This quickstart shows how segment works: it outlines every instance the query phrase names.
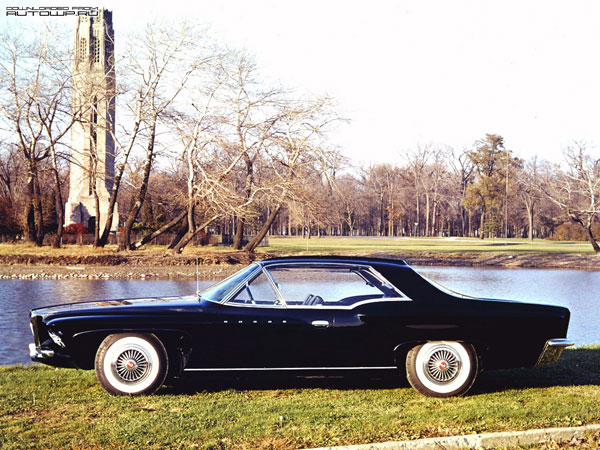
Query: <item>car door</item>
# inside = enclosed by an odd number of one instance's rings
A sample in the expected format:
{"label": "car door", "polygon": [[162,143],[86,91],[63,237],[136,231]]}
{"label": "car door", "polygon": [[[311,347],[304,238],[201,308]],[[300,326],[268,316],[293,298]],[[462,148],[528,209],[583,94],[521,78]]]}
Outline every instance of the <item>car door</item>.
{"label": "car door", "polygon": [[355,265],[315,263],[312,264],[279,265],[267,267],[267,272],[282,299],[286,304],[285,313],[288,319],[288,324],[294,324],[281,332],[284,337],[280,341],[291,353],[292,363],[299,367],[347,367],[351,360],[348,356],[351,352],[345,339],[347,328],[358,324],[348,322],[349,306],[343,302],[345,298],[360,296],[367,298],[384,296],[380,290],[373,291],[369,288],[365,291],[366,280],[356,273]]}
{"label": "car door", "polygon": [[331,311],[313,308],[288,308],[268,274],[261,270],[239,287],[227,302],[218,306],[218,313],[212,317],[218,317],[218,323],[210,324],[209,331],[205,331],[204,344],[192,359],[195,367],[230,368],[248,369],[259,368],[300,368],[322,364],[322,336],[333,322],[333,316]]}

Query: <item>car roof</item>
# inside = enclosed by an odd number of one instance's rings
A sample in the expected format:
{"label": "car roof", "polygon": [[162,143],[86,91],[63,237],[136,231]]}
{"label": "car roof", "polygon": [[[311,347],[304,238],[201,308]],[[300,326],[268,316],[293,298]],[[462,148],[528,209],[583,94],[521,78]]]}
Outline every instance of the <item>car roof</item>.
{"label": "car roof", "polygon": [[409,266],[403,259],[381,258],[372,257],[350,256],[320,255],[303,255],[301,256],[290,256],[271,258],[260,261],[257,263],[266,266],[273,264],[289,263],[287,264],[300,263],[316,263],[320,262],[339,263],[359,263],[372,265],[385,264],[390,264],[400,266]]}

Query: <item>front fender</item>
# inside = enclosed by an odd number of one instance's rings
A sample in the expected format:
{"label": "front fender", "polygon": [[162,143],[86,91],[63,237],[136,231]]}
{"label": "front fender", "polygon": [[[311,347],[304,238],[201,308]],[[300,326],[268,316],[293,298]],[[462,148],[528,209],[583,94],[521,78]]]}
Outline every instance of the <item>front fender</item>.
{"label": "front fender", "polygon": [[172,357],[176,354],[177,358],[171,358],[177,360],[179,365],[185,366],[192,349],[192,339],[188,332],[183,330],[167,328],[104,328],[100,329],[87,330],[75,333],[70,339],[66,349],[70,354],[76,366],[82,369],[92,369],[94,366],[95,355],[102,341],[108,336],[112,334],[129,333],[146,333],[155,335],[163,344]]}

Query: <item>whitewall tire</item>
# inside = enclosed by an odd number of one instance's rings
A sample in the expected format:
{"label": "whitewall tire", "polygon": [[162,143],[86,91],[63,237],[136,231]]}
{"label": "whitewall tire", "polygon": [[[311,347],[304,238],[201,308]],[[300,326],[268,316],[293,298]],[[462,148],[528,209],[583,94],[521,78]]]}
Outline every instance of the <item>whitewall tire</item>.
{"label": "whitewall tire", "polygon": [[95,359],[95,371],[100,384],[110,395],[143,395],[152,394],[161,387],[166,378],[168,366],[168,359],[165,347],[157,337],[151,334],[126,333],[110,335],[106,337],[99,347]]}
{"label": "whitewall tire", "polygon": [[409,351],[406,361],[406,368],[407,378],[412,387],[421,394],[434,397],[446,397],[464,395],[472,386],[478,372],[478,363],[475,350],[472,345],[453,341],[435,341],[414,347]]}

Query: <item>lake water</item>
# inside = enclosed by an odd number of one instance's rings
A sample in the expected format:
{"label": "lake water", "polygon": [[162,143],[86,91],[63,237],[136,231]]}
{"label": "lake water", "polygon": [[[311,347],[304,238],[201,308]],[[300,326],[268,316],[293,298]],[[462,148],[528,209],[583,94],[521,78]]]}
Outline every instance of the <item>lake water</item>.
{"label": "lake water", "polygon": [[[572,311],[568,337],[578,345],[600,343],[600,271],[567,270],[443,267],[415,267],[419,272],[445,286],[458,292],[479,297],[500,298],[566,306]],[[32,340],[28,319],[28,311],[33,308],[55,304],[92,300],[156,296],[168,296],[187,295],[196,291],[196,281],[151,280],[147,281],[111,280],[0,280],[0,365],[30,363],[28,355],[28,345]],[[201,281],[200,288],[206,287],[213,282]]]}

